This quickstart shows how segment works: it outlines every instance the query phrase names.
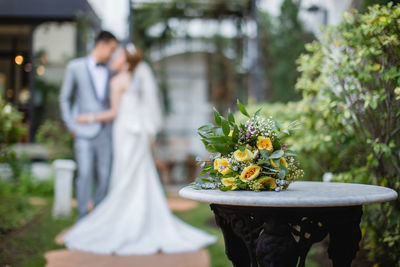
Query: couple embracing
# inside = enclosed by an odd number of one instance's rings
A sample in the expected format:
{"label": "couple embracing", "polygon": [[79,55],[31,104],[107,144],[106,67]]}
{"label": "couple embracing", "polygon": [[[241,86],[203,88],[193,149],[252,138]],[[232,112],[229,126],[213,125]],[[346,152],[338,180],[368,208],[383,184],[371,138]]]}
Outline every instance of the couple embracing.
{"label": "couple embracing", "polygon": [[[97,36],[94,49],[88,57],[73,60],[68,64],[60,96],[62,115],[68,129],[75,137],[75,154],[78,165],[78,175],[76,183],[76,192],[78,203],[79,220],[64,238],[66,246],[70,249],[106,254],[133,255],[131,254],[177,253],[197,250],[215,242],[215,237],[207,234],[177,219],[169,210],[151,153],[151,144],[162,123],[161,109],[158,102],[156,81],[150,68],[142,59],[142,53],[131,44],[122,47],[110,32],[102,31]],[[93,198],[95,207],[92,212],[88,213],[88,205],[92,197],[92,190],[94,181],[96,185]],[[109,70],[106,66],[112,57]],[[116,73],[111,78],[110,71]]]}

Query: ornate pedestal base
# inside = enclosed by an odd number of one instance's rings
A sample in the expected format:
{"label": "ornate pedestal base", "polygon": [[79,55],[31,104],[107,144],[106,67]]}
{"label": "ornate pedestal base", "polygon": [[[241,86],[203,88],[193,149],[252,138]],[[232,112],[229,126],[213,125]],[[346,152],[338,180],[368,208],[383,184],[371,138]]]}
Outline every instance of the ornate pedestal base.
{"label": "ornate pedestal base", "polygon": [[321,241],[329,234],[330,238],[328,253],[334,267],[341,267],[350,266],[359,248],[359,242],[361,238],[361,232],[359,226],[362,214],[362,206],[311,208],[275,208],[232,206],[225,205],[211,204],[211,208],[214,212],[217,223],[220,227],[224,236],[227,256],[236,267],[274,266],[278,267],[305,266],[305,259],[312,244]]}

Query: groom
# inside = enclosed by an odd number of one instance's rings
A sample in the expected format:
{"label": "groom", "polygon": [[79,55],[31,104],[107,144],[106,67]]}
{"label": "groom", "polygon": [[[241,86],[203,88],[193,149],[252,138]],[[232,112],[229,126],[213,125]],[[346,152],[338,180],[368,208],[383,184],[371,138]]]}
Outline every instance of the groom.
{"label": "groom", "polygon": [[85,124],[78,124],[75,120],[76,116],[83,113],[87,114],[91,114],[105,110],[110,107],[109,86],[110,73],[106,66],[118,44],[116,37],[108,31],[101,31],[97,36],[95,40],[95,46],[89,56],[72,60],[68,63],[59,99],[61,108],[62,117],[68,129],[74,137],[75,156],[78,164],[78,175],[76,183],[76,191],[78,206],[79,219],[88,214],[88,205],[92,195],[93,180],[96,180],[96,188],[94,194],[94,201],[95,205],[99,204],[106,195],[110,176],[112,147],[111,140],[111,124],[97,122]]}

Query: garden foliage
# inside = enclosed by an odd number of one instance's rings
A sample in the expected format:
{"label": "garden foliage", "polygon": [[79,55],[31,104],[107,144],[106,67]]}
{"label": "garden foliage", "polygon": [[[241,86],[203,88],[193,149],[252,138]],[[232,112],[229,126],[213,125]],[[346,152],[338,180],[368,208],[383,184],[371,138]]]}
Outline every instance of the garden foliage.
{"label": "garden foliage", "polygon": [[[303,116],[307,122],[308,135],[321,136],[320,146],[328,148],[323,155],[319,144],[303,150],[311,152],[315,151],[314,157],[319,157],[328,170],[334,172],[336,180],[347,182],[360,182],[390,187],[400,192],[399,176],[400,172],[400,65],[400,5],[389,4],[385,6],[374,5],[364,15],[354,11],[344,14],[344,21],[337,26],[326,28],[319,42],[315,41],[306,46],[308,53],[301,55],[298,61],[298,67],[301,74],[296,86],[303,94]],[[371,259],[381,266],[400,266],[400,201],[398,199],[390,203],[368,207],[365,211],[364,221],[366,229],[365,245],[370,251]]]}

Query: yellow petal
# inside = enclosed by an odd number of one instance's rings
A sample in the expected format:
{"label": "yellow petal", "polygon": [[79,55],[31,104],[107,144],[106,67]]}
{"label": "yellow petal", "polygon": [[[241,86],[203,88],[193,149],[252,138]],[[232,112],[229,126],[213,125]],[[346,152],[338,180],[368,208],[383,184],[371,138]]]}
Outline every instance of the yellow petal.
{"label": "yellow petal", "polygon": [[252,152],[250,150],[246,149],[245,150],[243,154],[240,150],[236,150],[233,155],[236,160],[240,162],[247,161],[252,159]]}
{"label": "yellow petal", "polygon": [[262,168],[256,165],[252,165],[247,167],[242,171],[240,178],[243,182],[246,182],[254,179],[258,177],[260,173],[261,169]]}
{"label": "yellow petal", "polygon": [[[227,174],[231,172],[230,166],[227,158],[219,158],[214,160],[214,169],[221,173],[222,174]],[[222,165],[225,168],[221,168]]]}
{"label": "yellow petal", "polygon": [[236,178],[231,177],[229,178],[224,178],[221,180],[222,184],[226,186],[231,186],[232,188],[230,189],[234,190],[237,189],[237,185],[234,183],[236,179]]}
{"label": "yellow petal", "polygon": [[[287,162],[285,158],[281,157],[280,160],[280,164],[286,167],[288,167],[288,166]],[[276,169],[280,169],[280,166],[279,168],[278,164],[275,163],[273,159],[270,159],[270,163],[272,166],[272,167]]]}
{"label": "yellow petal", "polygon": [[270,138],[265,137],[261,136],[258,137],[257,145],[258,149],[263,149],[271,151],[273,150],[273,146]]}

